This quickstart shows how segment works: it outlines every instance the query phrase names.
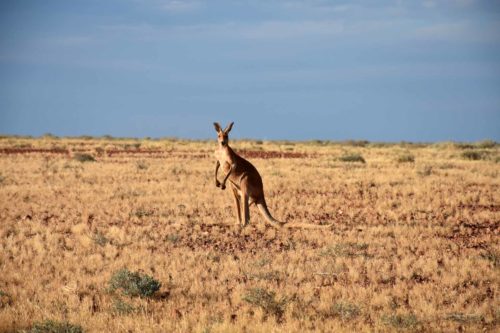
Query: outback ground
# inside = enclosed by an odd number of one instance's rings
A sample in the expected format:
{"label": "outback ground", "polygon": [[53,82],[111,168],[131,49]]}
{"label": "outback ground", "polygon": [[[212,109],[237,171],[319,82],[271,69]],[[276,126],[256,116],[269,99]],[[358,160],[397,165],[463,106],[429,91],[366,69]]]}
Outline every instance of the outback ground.
{"label": "outback ground", "polygon": [[101,138],[61,138],[47,136],[40,138],[0,137],[0,332],[41,332],[46,328],[91,332],[389,332],[393,331],[498,332],[500,325],[500,179],[500,145],[489,141],[474,143],[390,144],[362,142],[275,142],[243,140],[230,142],[234,149],[251,161],[262,174],[269,209],[276,218],[289,222],[285,228],[275,229],[266,224],[255,207],[251,208],[251,225],[243,229],[237,226],[231,193],[215,187],[213,178],[215,141],[149,140]]}

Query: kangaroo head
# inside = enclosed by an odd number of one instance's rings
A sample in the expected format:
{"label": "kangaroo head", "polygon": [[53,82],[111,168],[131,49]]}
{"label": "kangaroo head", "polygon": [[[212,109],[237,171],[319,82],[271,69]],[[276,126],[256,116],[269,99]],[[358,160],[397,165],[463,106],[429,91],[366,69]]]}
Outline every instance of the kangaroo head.
{"label": "kangaroo head", "polygon": [[228,134],[231,130],[234,123],[235,122],[231,122],[223,131],[219,123],[215,122],[214,121],[214,126],[217,133],[218,139],[218,143],[222,146],[227,146],[228,144],[229,139],[228,138]]}

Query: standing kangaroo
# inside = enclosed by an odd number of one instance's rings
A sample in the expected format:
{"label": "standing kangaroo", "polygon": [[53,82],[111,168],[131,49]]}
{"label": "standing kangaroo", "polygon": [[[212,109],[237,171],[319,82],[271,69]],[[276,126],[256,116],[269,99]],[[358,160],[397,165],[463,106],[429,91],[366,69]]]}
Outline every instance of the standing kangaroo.
{"label": "standing kangaroo", "polygon": [[[263,185],[262,179],[258,171],[251,163],[235,153],[228,144],[228,134],[231,130],[234,122],[231,122],[223,131],[219,124],[215,121],[214,125],[218,136],[218,149],[214,152],[217,159],[215,171],[215,184],[223,190],[226,188],[226,181],[229,180],[233,191],[236,208],[238,224],[241,225],[242,221],[242,213],[245,227],[249,222],[249,205],[255,203],[266,220],[272,224],[281,225],[284,223],[273,218],[268,210],[264,196]],[[221,167],[226,174],[221,184],[217,178],[218,170]],[[243,207],[240,206],[243,202]]]}

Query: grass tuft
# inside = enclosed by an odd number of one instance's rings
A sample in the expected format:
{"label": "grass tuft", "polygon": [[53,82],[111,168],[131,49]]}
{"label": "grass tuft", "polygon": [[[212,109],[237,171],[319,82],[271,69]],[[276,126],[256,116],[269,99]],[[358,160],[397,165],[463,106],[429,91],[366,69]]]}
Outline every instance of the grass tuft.
{"label": "grass tuft", "polygon": [[138,272],[131,272],[125,268],[120,270],[114,274],[109,282],[109,291],[113,292],[120,288],[123,295],[133,297],[149,297],[153,296],[155,292],[159,290],[161,286],[160,282],[149,276]]}
{"label": "grass tuft", "polygon": [[355,154],[350,154],[344,155],[339,158],[339,160],[343,162],[356,163],[366,163],[366,162],[362,155],[357,153],[353,153]]}
{"label": "grass tuft", "polygon": [[92,155],[83,153],[76,153],[73,158],[75,160],[83,163],[84,162],[94,162],[96,161],[94,157]]}
{"label": "grass tuft", "polygon": [[414,163],[415,161],[415,156],[409,153],[406,153],[399,156],[398,155],[397,162],[400,163]]}
{"label": "grass tuft", "polygon": [[398,329],[416,329],[420,324],[420,322],[414,314],[395,314],[393,315],[383,316],[382,320],[386,325],[391,326]]}
{"label": "grass tuft", "polygon": [[12,297],[7,293],[0,290],[0,309],[4,308],[8,306],[12,305],[13,301],[12,302]]}
{"label": "grass tuft", "polygon": [[369,257],[369,254],[367,253],[369,245],[365,243],[358,244],[356,243],[349,242],[347,243],[341,243],[336,245],[332,247],[328,247],[319,254],[323,256],[342,257],[357,257],[361,256],[365,257]]}
{"label": "grass tuft", "polygon": [[82,333],[84,332],[81,326],[72,324],[68,322],[59,322],[51,320],[47,320],[43,322],[35,323],[32,328],[27,332],[32,333]]}
{"label": "grass tuft", "polygon": [[92,239],[97,245],[101,246],[101,247],[106,245],[109,241],[109,239],[105,237],[103,233],[99,232],[96,232],[96,233],[92,235]]}
{"label": "grass tuft", "polygon": [[483,318],[482,316],[474,314],[453,313],[451,313],[446,316],[447,321],[448,320],[464,324],[481,322]]}
{"label": "grass tuft", "polygon": [[360,308],[356,305],[348,302],[337,302],[332,306],[331,311],[332,314],[339,317],[340,318],[344,321],[347,321],[352,320],[359,316],[361,312]]}
{"label": "grass tuft", "polygon": [[128,315],[133,313],[137,311],[136,307],[122,300],[122,299],[118,297],[114,299],[112,307],[113,312],[119,315]]}
{"label": "grass tuft", "polygon": [[289,303],[290,299],[286,297],[283,297],[276,301],[276,296],[275,292],[269,291],[265,289],[261,288],[253,288],[248,290],[243,299],[247,303],[260,307],[264,312],[266,317],[269,315],[274,315],[277,321],[277,322],[281,322],[287,305]]}

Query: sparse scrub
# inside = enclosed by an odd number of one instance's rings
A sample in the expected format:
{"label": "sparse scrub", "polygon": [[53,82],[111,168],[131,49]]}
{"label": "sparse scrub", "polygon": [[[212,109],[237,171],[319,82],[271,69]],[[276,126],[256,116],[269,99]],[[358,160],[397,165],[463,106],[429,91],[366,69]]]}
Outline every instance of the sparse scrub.
{"label": "sparse scrub", "polygon": [[11,296],[7,293],[5,292],[0,290],[0,309],[4,308],[11,305],[13,301]]}
{"label": "sparse scrub", "polygon": [[244,295],[243,300],[248,303],[261,308],[264,312],[265,316],[271,315],[275,316],[276,320],[281,323],[287,304],[289,303],[290,299],[286,297],[283,297],[276,301],[276,296],[275,292],[271,291],[261,288],[252,288]]}
{"label": "sparse scrub", "polygon": [[489,154],[487,151],[471,150],[467,150],[462,153],[462,157],[465,159],[474,161],[483,160],[487,160],[489,156]]}
{"label": "sparse scrub", "polygon": [[497,252],[490,250],[488,250],[480,255],[481,257],[482,258],[491,262],[495,268],[500,268],[500,254]]}
{"label": "sparse scrub", "polygon": [[180,239],[180,236],[178,234],[172,233],[173,234],[168,234],[165,239],[169,242],[174,243],[172,244],[176,244]]}
{"label": "sparse scrub", "polygon": [[413,154],[407,153],[406,153],[399,155],[397,158],[397,162],[400,163],[414,163],[415,161],[415,157]]}
{"label": "sparse scrub", "polygon": [[101,232],[97,232],[93,234],[91,238],[97,245],[101,246],[105,246],[109,241],[109,239],[105,237],[105,235]]}
{"label": "sparse scrub", "polygon": [[129,215],[134,216],[140,218],[146,217],[154,215],[154,211],[153,210],[139,209]]}
{"label": "sparse scrub", "polygon": [[342,143],[346,145],[346,146],[359,147],[365,147],[369,145],[371,143],[367,140],[349,140]]}
{"label": "sparse scrub", "polygon": [[121,315],[128,315],[133,313],[137,311],[136,307],[133,306],[133,305],[126,302],[122,299],[120,297],[116,297],[113,301],[112,309],[114,313]]}
{"label": "sparse scrub", "polygon": [[147,170],[149,166],[148,165],[145,161],[138,161],[136,164],[137,169],[140,170]]}
{"label": "sparse scrub", "polygon": [[343,162],[356,163],[354,162],[361,163],[366,163],[365,159],[364,158],[361,154],[355,153],[351,153],[353,154],[347,154],[340,157],[339,160]]}
{"label": "sparse scrub", "polygon": [[133,297],[150,297],[154,295],[161,287],[161,283],[150,276],[136,272],[131,272],[125,268],[120,270],[114,274],[109,282],[109,288],[110,292],[114,292],[119,289],[120,289],[123,295]]}
{"label": "sparse scrub", "polygon": [[361,314],[361,312],[360,308],[356,305],[352,303],[346,302],[336,302],[331,308],[330,312],[344,321],[354,320],[356,318]]}
{"label": "sparse scrub", "polygon": [[476,141],[475,145],[477,148],[484,149],[490,149],[495,148],[498,144],[498,143],[492,140],[485,140],[477,142]]}
{"label": "sparse scrub", "polygon": [[368,248],[368,244],[364,243],[360,244],[354,243],[341,243],[332,247],[328,247],[321,252],[321,256],[345,257],[359,257],[357,256],[369,257],[369,254],[367,252]]}
{"label": "sparse scrub", "polygon": [[416,329],[421,325],[419,321],[415,315],[413,314],[396,314],[392,315],[389,315],[383,316],[382,320],[385,324],[393,327],[397,329]]}
{"label": "sparse scrub", "polygon": [[475,323],[481,322],[483,319],[483,317],[479,315],[473,314],[455,313],[451,313],[446,316],[447,321],[448,320],[449,320],[464,324]]}
{"label": "sparse scrub", "polygon": [[[236,151],[260,151],[250,158],[264,177],[267,203],[288,225],[276,230],[265,224],[252,205],[250,225],[237,228],[230,188],[222,192],[214,186],[212,165],[215,140],[193,141],[168,139],[143,141],[133,139],[67,138],[52,140],[9,137],[0,140],[0,174],[5,178],[0,188],[0,332],[30,331],[34,323],[50,319],[79,324],[88,332],[203,332],[277,331],[290,332],[428,332],[493,331],[500,323],[496,286],[500,285],[498,224],[500,179],[498,165],[493,163],[500,154],[500,146],[472,144],[461,150],[452,143],[424,145],[386,143],[354,147],[343,142],[286,142],[239,140],[233,144]],[[92,154],[100,162],[98,146],[103,148],[102,162],[87,165],[68,158],[67,151]],[[461,154],[466,151],[487,151],[488,159],[470,163]],[[360,152],[367,163],[343,163],[339,156]],[[287,147],[304,154],[293,158],[268,152],[284,153]],[[416,161],[400,164],[395,160],[408,152]],[[141,142],[140,149],[123,149],[125,145]],[[50,151],[54,146],[65,147],[65,151]],[[148,169],[139,169],[143,160]]]}
{"label": "sparse scrub", "polygon": [[84,332],[83,328],[79,325],[72,324],[68,322],[61,322],[50,320],[46,320],[46,321],[35,323],[32,328],[27,332],[32,333],[82,333]]}
{"label": "sparse scrub", "polygon": [[84,153],[75,153],[73,157],[74,160],[84,163],[82,162],[94,162],[96,161],[94,157],[92,155]]}
{"label": "sparse scrub", "polygon": [[96,147],[94,150],[97,156],[103,156],[105,152],[105,149],[102,147]]}
{"label": "sparse scrub", "polygon": [[417,169],[417,174],[422,177],[426,177],[429,176],[433,173],[433,169],[432,166],[429,165],[425,165],[420,167]]}

